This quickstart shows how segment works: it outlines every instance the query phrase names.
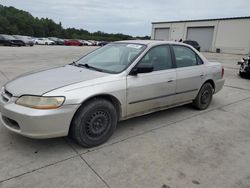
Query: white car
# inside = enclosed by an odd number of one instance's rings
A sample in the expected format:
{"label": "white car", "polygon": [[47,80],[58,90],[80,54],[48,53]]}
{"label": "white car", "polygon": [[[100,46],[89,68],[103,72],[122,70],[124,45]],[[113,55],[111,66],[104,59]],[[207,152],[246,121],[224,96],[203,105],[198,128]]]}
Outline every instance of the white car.
{"label": "white car", "polygon": [[38,45],[54,45],[55,43],[55,42],[46,38],[38,38],[34,40],[34,43]]}
{"label": "white car", "polygon": [[93,43],[89,41],[85,40],[81,40],[80,42],[85,46],[93,46]]}

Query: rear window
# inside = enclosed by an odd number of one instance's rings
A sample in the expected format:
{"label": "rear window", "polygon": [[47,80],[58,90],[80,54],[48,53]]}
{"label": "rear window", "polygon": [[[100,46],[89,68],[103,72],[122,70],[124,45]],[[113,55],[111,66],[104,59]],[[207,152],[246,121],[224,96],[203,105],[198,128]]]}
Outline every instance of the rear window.
{"label": "rear window", "polygon": [[184,43],[191,45],[197,45],[199,44],[195,41],[184,41]]}
{"label": "rear window", "polygon": [[177,68],[185,67],[196,66],[197,64],[197,60],[196,55],[190,48],[183,46],[173,46],[173,50],[174,50],[176,64]]}
{"label": "rear window", "polygon": [[199,44],[195,41],[193,41],[194,46],[195,45],[197,45]]}

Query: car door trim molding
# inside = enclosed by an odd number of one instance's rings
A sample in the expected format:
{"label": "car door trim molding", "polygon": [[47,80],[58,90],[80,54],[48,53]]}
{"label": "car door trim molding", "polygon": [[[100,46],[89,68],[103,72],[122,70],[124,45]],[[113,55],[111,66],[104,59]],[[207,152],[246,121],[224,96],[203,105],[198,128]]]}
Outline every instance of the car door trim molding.
{"label": "car door trim molding", "polygon": [[134,104],[148,101],[157,99],[164,98],[180,94],[188,93],[191,92],[198,91],[198,89],[191,89],[193,90],[188,90],[176,93],[169,94],[167,95],[163,95],[155,97],[144,99],[139,100],[135,101],[129,102],[129,104]]}

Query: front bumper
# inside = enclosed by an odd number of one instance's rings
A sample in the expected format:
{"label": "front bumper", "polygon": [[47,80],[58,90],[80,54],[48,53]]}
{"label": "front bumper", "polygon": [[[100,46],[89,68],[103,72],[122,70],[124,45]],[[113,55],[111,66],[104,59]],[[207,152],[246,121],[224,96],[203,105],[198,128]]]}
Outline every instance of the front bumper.
{"label": "front bumper", "polygon": [[16,133],[27,137],[40,139],[67,136],[72,119],[75,113],[79,106],[80,105],[64,105],[57,109],[49,110],[41,110],[33,109],[25,107],[15,104],[16,97],[11,98],[9,102],[4,101],[0,95],[0,120],[5,127],[12,131]]}

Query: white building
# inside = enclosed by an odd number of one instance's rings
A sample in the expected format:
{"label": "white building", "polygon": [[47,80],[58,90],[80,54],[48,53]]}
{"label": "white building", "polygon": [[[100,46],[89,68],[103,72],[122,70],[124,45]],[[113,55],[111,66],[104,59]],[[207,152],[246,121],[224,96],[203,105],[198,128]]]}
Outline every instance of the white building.
{"label": "white building", "polygon": [[194,40],[198,42],[201,47],[201,51],[205,51],[227,53],[242,54],[248,54],[250,51],[250,17],[237,17],[233,18],[210,19],[202,20],[190,20],[182,21],[160,22],[152,22],[152,33],[151,38],[157,40],[164,40],[179,41],[180,39],[185,40]]}

